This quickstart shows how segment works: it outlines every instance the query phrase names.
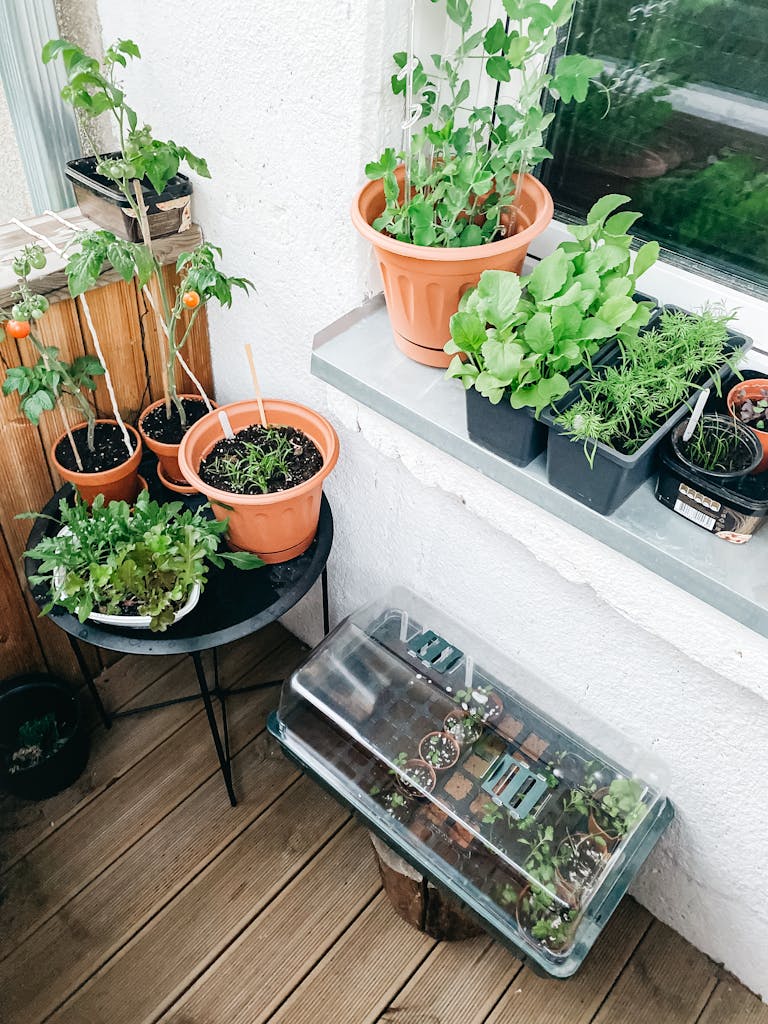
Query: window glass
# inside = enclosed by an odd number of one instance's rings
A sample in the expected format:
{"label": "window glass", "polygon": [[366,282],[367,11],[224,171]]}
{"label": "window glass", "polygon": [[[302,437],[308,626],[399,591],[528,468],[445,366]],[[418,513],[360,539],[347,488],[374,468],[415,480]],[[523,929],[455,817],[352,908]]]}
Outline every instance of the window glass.
{"label": "window glass", "polygon": [[768,4],[763,0],[578,0],[568,42],[568,50],[602,58],[605,71],[584,104],[560,105],[548,142],[555,159],[545,163],[542,176],[562,212],[582,217],[599,196],[611,192],[628,194],[643,215],[638,234],[658,239],[665,248],[702,264],[715,274],[749,280],[768,291]]}

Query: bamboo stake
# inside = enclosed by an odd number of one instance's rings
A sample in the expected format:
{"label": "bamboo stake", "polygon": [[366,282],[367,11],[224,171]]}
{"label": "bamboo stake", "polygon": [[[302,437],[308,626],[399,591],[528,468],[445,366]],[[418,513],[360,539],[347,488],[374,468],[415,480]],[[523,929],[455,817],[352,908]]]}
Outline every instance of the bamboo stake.
{"label": "bamboo stake", "polygon": [[252,350],[250,343],[246,343],[245,348],[249,364],[255,395],[259,410],[262,426],[266,429],[268,425],[259,382]]}
{"label": "bamboo stake", "polygon": [[[89,306],[85,294],[81,294],[79,298],[93,342],[97,357],[104,370],[104,379],[108,392],[113,413],[121,431],[126,449],[129,455],[133,454],[133,446],[128,432],[120,412],[110,373],[93,323]],[[46,236],[36,231],[16,218],[12,218],[10,222],[44,243],[60,257],[64,259],[64,251],[57,246]],[[50,215],[66,224],[67,222],[48,211],[44,211],[46,215]]]}
{"label": "bamboo stake", "polygon": [[[200,394],[209,412],[213,410],[213,406],[202,385],[182,356],[180,351],[176,351],[176,358]],[[167,339],[168,335],[167,328],[149,290],[145,284],[142,289],[146,298],[154,311],[159,324]]]}
{"label": "bamboo stake", "polygon": [[[140,226],[143,242],[154,257],[151,237],[141,183],[138,179],[134,179],[133,185],[139,216]],[[171,407],[170,386],[168,367],[169,358],[171,354],[170,348],[171,344],[169,332],[161,319],[166,340],[167,353],[161,350],[161,381],[165,400],[166,416],[170,418]],[[158,287],[153,277],[149,285]],[[152,302],[153,307],[157,314],[157,306]],[[162,350],[162,334],[160,337]]]}
{"label": "bamboo stake", "polygon": [[77,467],[80,472],[83,472],[83,464],[75,443],[74,437],[69,424],[67,416],[63,408],[59,405],[58,411],[67,435],[76,463]]}

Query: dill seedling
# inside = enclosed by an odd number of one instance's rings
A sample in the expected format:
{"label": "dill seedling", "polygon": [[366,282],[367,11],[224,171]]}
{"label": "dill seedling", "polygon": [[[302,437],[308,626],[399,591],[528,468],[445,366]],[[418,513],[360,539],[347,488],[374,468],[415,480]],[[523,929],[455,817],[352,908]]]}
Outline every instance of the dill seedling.
{"label": "dill seedling", "polygon": [[586,458],[592,466],[598,442],[628,455],[634,454],[711,375],[719,395],[721,381],[715,372],[726,362],[735,368],[741,353],[727,354],[727,325],[734,315],[723,309],[705,308],[699,315],[677,310],[666,310],[661,314],[660,325],[645,333],[622,341],[622,358],[618,365],[606,368],[601,375],[586,382],[580,399],[555,420],[574,441],[583,440]]}
{"label": "dill seedling", "polygon": [[729,473],[745,467],[749,464],[750,451],[745,442],[744,430],[735,419],[713,416],[703,416],[698,422],[689,441],[681,447],[684,455],[693,465],[707,472],[720,473]]}

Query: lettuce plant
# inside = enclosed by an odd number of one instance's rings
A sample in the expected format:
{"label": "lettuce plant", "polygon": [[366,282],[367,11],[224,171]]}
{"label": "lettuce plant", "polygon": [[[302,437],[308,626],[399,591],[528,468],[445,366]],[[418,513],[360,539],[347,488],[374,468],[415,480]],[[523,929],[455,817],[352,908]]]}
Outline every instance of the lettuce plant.
{"label": "lettuce plant", "polygon": [[[510,226],[509,210],[514,204],[518,178],[551,154],[543,146],[544,133],[555,114],[543,112],[548,96],[569,103],[586,99],[590,78],[603,70],[601,61],[577,54],[561,57],[550,74],[548,60],[557,42],[558,30],[570,20],[574,0],[502,0],[507,18],[478,29],[473,23],[473,0],[446,0],[447,17],[460,29],[460,41],[452,54],[432,54],[429,72],[418,58],[412,72],[414,108],[406,116],[417,114],[421,123],[402,152],[390,147],[364,169],[369,178],[383,181],[386,207],[372,227],[399,240],[419,245],[448,247],[477,245],[502,238]],[[471,86],[465,70],[481,60],[485,75],[496,82],[509,82],[513,74],[518,82],[516,99],[494,106],[471,104]],[[408,54],[401,52],[394,55],[397,70],[391,79],[394,94],[405,94]],[[403,162],[411,193],[403,200],[396,170]]]}
{"label": "lettuce plant", "polygon": [[[41,562],[35,575],[30,578],[33,584],[45,583],[49,588],[51,598],[43,608],[43,614],[60,604],[84,622],[93,611],[107,614],[151,616],[151,630],[165,631],[195,585],[206,586],[209,563],[221,569],[227,561],[244,570],[264,565],[257,556],[243,552],[220,552],[219,544],[228,522],[207,517],[205,507],[194,512],[178,502],[160,504],[151,500],[147,491],[141,491],[133,508],[123,501],[104,504],[103,494],[98,496],[90,509],[79,501],[72,505],[61,499],[58,522],[63,529],[51,536],[45,536],[27,555]],[[37,513],[26,513],[18,518],[38,518]]]}
{"label": "lettuce plant", "polygon": [[640,215],[629,211],[614,212],[629,201],[627,196],[607,195],[590,209],[586,224],[569,227],[572,238],[543,260],[525,278],[506,271],[484,271],[477,287],[465,293],[451,321],[451,338],[444,349],[455,356],[448,368],[447,376],[461,380],[466,390],[474,387],[494,405],[506,396],[514,408],[532,407],[537,413],[566,394],[570,385],[566,374],[589,362],[606,339],[636,337],[638,330],[647,324],[651,313],[650,304],[634,300],[637,280],[658,258],[658,242],[643,244],[632,261],[630,228]]}

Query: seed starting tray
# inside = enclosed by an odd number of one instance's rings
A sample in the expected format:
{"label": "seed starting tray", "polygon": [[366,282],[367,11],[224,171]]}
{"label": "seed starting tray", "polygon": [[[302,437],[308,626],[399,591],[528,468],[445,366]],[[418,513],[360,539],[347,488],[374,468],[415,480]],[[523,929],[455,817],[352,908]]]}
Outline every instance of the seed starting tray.
{"label": "seed starting tray", "polygon": [[415,868],[458,898],[492,934],[548,975],[565,978],[576,971],[674,813],[661,790],[662,769],[613,730],[544,684],[528,666],[504,656],[407,590],[397,589],[345,620],[284,683],[279,710],[270,717],[270,728],[288,755],[343,802]]}

